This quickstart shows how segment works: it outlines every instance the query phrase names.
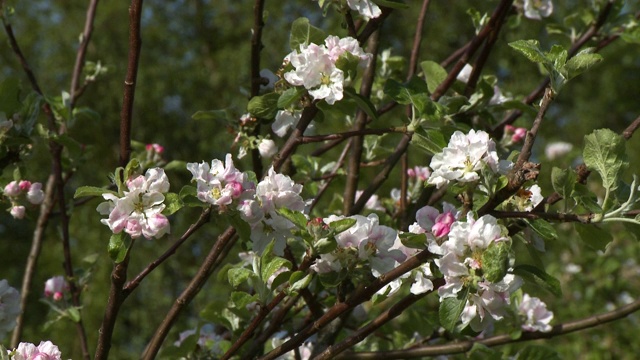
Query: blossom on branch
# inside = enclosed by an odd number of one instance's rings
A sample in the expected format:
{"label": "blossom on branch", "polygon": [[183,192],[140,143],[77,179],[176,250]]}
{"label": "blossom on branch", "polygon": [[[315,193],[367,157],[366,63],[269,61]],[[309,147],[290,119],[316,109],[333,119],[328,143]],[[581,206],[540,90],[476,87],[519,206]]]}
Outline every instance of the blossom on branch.
{"label": "blossom on branch", "polygon": [[536,297],[531,297],[527,294],[524,294],[522,300],[518,306],[518,312],[523,320],[522,327],[523,331],[532,331],[549,332],[552,328],[549,324],[553,318],[553,312],[547,310],[546,304]]}
{"label": "blossom on branch", "polygon": [[39,342],[41,343],[37,347],[33,344],[23,342],[19,344],[11,360],[60,360],[62,355],[57,346],[50,341]]}
{"label": "blossom on branch", "polygon": [[430,166],[434,171],[426,182],[440,188],[452,181],[456,181],[466,183],[476,181],[480,179],[480,171],[484,168],[488,168],[494,173],[505,173],[511,165],[511,162],[499,159],[496,150],[495,143],[489,137],[488,132],[471,130],[468,134],[457,131],[452,135],[448,145],[443,151],[433,156]]}
{"label": "blossom on branch", "polygon": [[226,154],[225,163],[217,159],[211,160],[211,166],[205,162],[199,163],[188,163],[187,168],[193,175],[192,181],[195,181],[197,185],[197,196],[199,200],[219,207],[221,211],[225,210],[232,202],[240,197],[244,191],[248,190],[253,188],[253,183],[248,180],[248,175],[235,168],[231,154]]}
{"label": "blossom on branch", "polygon": [[44,293],[45,297],[52,297],[56,301],[60,301],[63,297],[65,292],[69,290],[69,286],[64,276],[57,276],[48,279],[45,283]]}
{"label": "blossom on branch", "polygon": [[128,180],[126,184],[129,191],[124,191],[124,197],[119,197],[110,193],[104,193],[103,198],[108,201],[101,203],[96,210],[103,215],[109,215],[106,219],[100,221],[110,228],[115,235],[124,231],[133,238],[143,236],[148,239],[159,238],[170,231],[169,220],[161,213],[165,208],[164,202],[165,198],[163,194],[169,191],[169,181],[163,169],[159,168],[148,169],[146,174]]}

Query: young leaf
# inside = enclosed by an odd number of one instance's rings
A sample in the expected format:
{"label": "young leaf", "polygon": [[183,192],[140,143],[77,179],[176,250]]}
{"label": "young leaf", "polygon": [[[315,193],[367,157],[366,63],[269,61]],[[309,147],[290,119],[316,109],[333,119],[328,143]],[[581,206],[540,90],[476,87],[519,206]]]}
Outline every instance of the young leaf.
{"label": "young leaf", "polygon": [[609,190],[614,190],[616,189],[620,173],[625,169],[627,165],[625,153],[625,144],[620,136],[608,129],[600,129],[594,131],[592,134],[585,136],[585,146],[583,150],[583,155],[584,161],[588,168],[596,171],[600,174],[604,187]]}
{"label": "young leaf", "polygon": [[593,49],[591,47],[590,49],[586,49],[580,52],[566,62],[565,69],[567,72],[569,80],[570,79],[580,74],[596,64],[603,60],[602,56],[599,54],[592,53]]}
{"label": "young leaf", "polygon": [[111,235],[108,246],[108,252],[111,258],[115,263],[119,263],[123,261],[125,257],[127,249],[127,245],[125,243],[125,238],[126,236],[124,232],[119,232],[121,233]]}
{"label": "young leaf", "polygon": [[74,195],[74,199],[77,198],[81,197],[94,196],[102,196],[103,193],[109,193],[117,196],[117,193],[113,191],[106,189],[97,187],[89,186],[82,186],[78,188],[77,187],[76,191]]}
{"label": "young leaf", "polygon": [[595,225],[580,224],[576,223],[573,225],[583,241],[590,247],[595,250],[600,250],[604,251],[606,247],[613,239],[611,233],[600,228]]}
{"label": "young leaf", "polygon": [[278,106],[277,106],[280,95],[274,92],[260,96],[256,96],[251,99],[248,104],[248,110],[251,114],[253,116],[257,118],[270,119],[274,118],[276,115],[278,110]]}
{"label": "young leaf", "polygon": [[168,216],[169,215],[173,214],[179,210],[185,205],[178,194],[169,192],[171,193],[168,193],[164,194],[165,198],[164,202],[166,206],[164,210],[163,209],[163,214]]}
{"label": "young leaf", "polygon": [[305,89],[301,87],[293,87],[295,88],[290,88],[283,92],[279,97],[277,103],[277,107],[280,109],[286,109],[291,105],[299,100],[304,93]]}
{"label": "young leaf", "polygon": [[433,93],[437,88],[446,78],[448,74],[446,70],[439,64],[433,61],[423,61],[421,65],[426,81],[429,93]]}
{"label": "young leaf", "polygon": [[302,17],[295,20],[292,24],[289,43],[291,50],[298,50],[301,45],[307,45],[311,43],[319,44],[323,43],[326,36],[324,32],[320,29],[312,26],[307,18]]}
{"label": "young leaf", "polygon": [[548,221],[541,219],[531,220],[525,220],[530,227],[535,232],[545,240],[553,240],[557,239],[557,233],[555,229]]}
{"label": "young leaf", "polygon": [[346,87],[343,92],[346,97],[354,100],[360,109],[366,113],[372,120],[377,120],[378,118],[375,107],[368,98],[366,98],[355,92],[354,88]]}
{"label": "young leaf", "polygon": [[354,219],[348,218],[347,219],[337,220],[339,221],[334,221],[328,224],[329,228],[330,228],[333,235],[336,235],[350,228],[358,222]]}
{"label": "young leaf", "polygon": [[232,268],[227,272],[229,283],[235,288],[241,284],[246,281],[251,277],[257,276],[250,270],[245,268]]}
{"label": "young leaf", "polygon": [[426,248],[426,234],[422,233],[423,234],[417,234],[406,232],[404,232],[399,234],[400,239],[402,244],[410,248],[421,249]]}
{"label": "young leaf", "polygon": [[560,283],[557,279],[552,276],[548,274],[543,270],[537,267],[530,265],[518,265],[513,269],[513,273],[521,277],[525,280],[537,285],[553,294],[558,297],[562,297],[562,292],[561,288]]}
{"label": "young leaf", "polygon": [[275,210],[281,215],[290,221],[300,229],[307,229],[307,220],[305,216],[301,212],[288,209],[289,208],[283,208]]}
{"label": "young leaf", "polygon": [[570,169],[565,169],[563,170],[554,166],[551,173],[551,178],[553,189],[564,198],[566,199],[570,197],[573,190],[574,185],[576,182],[576,176],[575,172]]}
{"label": "young leaf", "polygon": [[442,149],[446,146],[446,142],[443,135],[439,129],[426,129],[422,127],[417,127],[414,132],[412,136],[411,144],[415,145],[426,152],[430,155],[436,154],[442,151]]}
{"label": "young leaf", "polygon": [[531,61],[537,63],[545,63],[549,61],[545,55],[539,48],[539,42],[536,40],[519,40],[507,44],[525,56]]}
{"label": "young leaf", "polygon": [[271,276],[283,267],[289,269],[291,268],[291,264],[288,260],[278,257],[274,257],[267,262],[268,263],[263,263],[261,269],[261,275],[262,279],[266,282]]}
{"label": "young leaf", "polygon": [[465,306],[467,301],[467,297],[469,290],[468,288],[464,288],[463,290],[459,292],[457,297],[449,297],[444,299],[440,304],[439,310],[439,314],[440,324],[447,330],[451,332],[455,329],[455,326],[460,318]]}

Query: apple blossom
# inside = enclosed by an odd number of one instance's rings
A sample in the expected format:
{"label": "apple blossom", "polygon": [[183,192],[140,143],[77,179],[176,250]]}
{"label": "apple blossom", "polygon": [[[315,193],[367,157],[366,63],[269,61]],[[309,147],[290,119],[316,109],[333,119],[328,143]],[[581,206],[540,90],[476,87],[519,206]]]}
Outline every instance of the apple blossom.
{"label": "apple blossom", "polygon": [[530,19],[541,20],[542,17],[546,17],[550,16],[553,11],[553,4],[552,0],[524,0],[524,16]]}
{"label": "apple blossom", "polygon": [[430,169],[427,167],[416,166],[413,168],[409,168],[407,171],[407,175],[411,178],[416,178],[421,181],[424,181],[428,179],[431,173]]}
{"label": "apple blossom", "polygon": [[553,312],[547,310],[546,304],[536,297],[531,297],[527,294],[524,294],[522,300],[518,306],[518,312],[524,322],[522,324],[522,329],[526,331],[532,331],[549,332],[552,328],[549,324],[553,318]]}
{"label": "apple blossom", "polygon": [[467,83],[471,74],[473,70],[473,67],[469,64],[465,64],[464,66],[458,74],[456,79],[462,82]]}
{"label": "apple blossom", "polygon": [[433,171],[427,182],[434,185],[439,188],[447,184],[451,181],[466,182],[473,182],[480,179],[480,172],[482,168],[487,167],[495,173],[504,172],[510,167],[510,162],[499,160],[495,147],[495,143],[489,137],[488,132],[472,130],[466,135],[459,131],[457,131],[452,135],[448,145],[443,151],[433,156],[430,166]]}
{"label": "apple blossom", "polygon": [[19,196],[22,190],[21,189],[18,181],[11,181],[11,182],[7,184],[4,188],[3,192],[5,196],[10,197],[14,197]]}
{"label": "apple blossom", "polygon": [[124,196],[120,198],[110,193],[104,193],[103,198],[108,201],[101,203],[96,210],[103,215],[108,215],[108,219],[102,219],[101,222],[106,225],[116,234],[124,231],[133,238],[143,236],[148,239],[153,237],[159,238],[170,231],[168,219],[162,213],[165,207],[163,203],[165,199],[164,195],[169,189],[169,181],[163,169],[159,168],[148,169],[145,175],[130,179],[126,183],[129,190],[124,192]]}
{"label": "apple blossom", "polygon": [[9,285],[7,280],[3,279],[0,282],[0,341],[5,338],[6,333],[10,331],[15,327],[16,323],[15,321],[21,311],[20,306],[20,296],[17,290]]}
{"label": "apple blossom", "polygon": [[560,141],[558,142],[553,142],[548,144],[545,148],[545,153],[546,157],[550,160],[554,160],[569,153],[573,149],[573,145],[570,143]]}
{"label": "apple blossom", "polygon": [[33,204],[36,205],[42,203],[44,199],[45,195],[43,190],[42,189],[42,184],[38,182],[34,183],[31,183],[26,195],[28,201]]}
{"label": "apple blossom", "polygon": [[25,215],[26,210],[24,206],[20,205],[14,205],[16,206],[12,206],[9,211],[12,216],[16,219],[23,219]]}
{"label": "apple blossom", "polygon": [[222,211],[235,200],[239,198],[243,192],[253,188],[253,184],[248,179],[248,175],[235,168],[231,154],[226,154],[225,163],[217,159],[212,160],[210,167],[206,162],[199,163],[188,163],[187,168],[193,175],[192,181],[195,181],[197,185],[197,196],[199,200],[210,204],[219,206]]}
{"label": "apple blossom", "polygon": [[382,12],[380,8],[374,3],[370,0],[347,0],[347,5],[353,10],[357,11],[361,15],[370,18],[376,18],[380,16]]}
{"label": "apple blossom", "polygon": [[278,152],[278,148],[274,141],[270,139],[261,139],[258,144],[258,148],[260,155],[264,158],[270,158]]}
{"label": "apple blossom", "polygon": [[11,360],[61,360],[61,353],[56,345],[55,345],[50,341],[39,342],[41,343],[36,347],[34,344],[23,342],[19,344]]}
{"label": "apple blossom", "polygon": [[288,130],[296,126],[301,116],[301,111],[279,110],[275,116],[275,120],[271,127],[273,132],[278,136],[281,137],[285,136]]}
{"label": "apple blossom", "polygon": [[45,282],[45,286],[44,291],[45,297],[53,297],[54,300],[57,301],[61,300],[65,291],[68,291],[68,284],[64,276],[57,276],[50,278]]}

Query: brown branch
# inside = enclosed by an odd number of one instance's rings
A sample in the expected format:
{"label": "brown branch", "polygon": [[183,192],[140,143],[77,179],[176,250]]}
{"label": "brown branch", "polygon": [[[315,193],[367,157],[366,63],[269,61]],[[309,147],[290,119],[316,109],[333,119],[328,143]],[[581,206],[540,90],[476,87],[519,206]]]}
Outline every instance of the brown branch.
{"label": "brown branch", "polygon": [[477,343],[489,347],[494,347],[519,342],[552,338],[557,336],[587,329],[621,319],[639,310],[640,310],[640,299],[612,311],[561,324],[554,326],[550,332],[524,332],[518,339],[513,339],[510,334],[494,336],[489,338],[473,341],[463,341],[441,345],[424,346],[410,349],[402,350],[378,352],[371,352],[349,353],[340,359],[397,359],[420,358],[438,355],[450,355],[467,352]]}
{"label": "brown branch", "polygon": [[[143,0],[132,0],[129,9],[129,49],[127,71],[124,83],[124,92],[120,123],[120,151],[119,160],[120,166],[125,167],[129,161],[131,152],[131,129],[134,99],[141,46],[141,20]],[[126,282],[129,259],[129,251],[123,261],[114,265],[112,272],[109,296],[99,334],[95,357],[96,360],[107,360],[110,349],[112,336],[119,310],[126,297],[123,288]]]}
{"label": "brown branch", "polygon": [[322,196],[326,191],[338,172],[340,168],[341,168],[348,153],[349,149],[351,143],[349,141],[345,146],[332,172],[328,176],[326,180],[320,187],[309,208],[309,213],[311,213],[314,207],[315,207]]}
{"label": "brown branch", "polygon": [[629,140],[633,135],[636,130],[640,127],[640,117],[638,117],[623,131],[622,136],[626,139],[624,140]]}
{"label": "brown branch", "polygon": [[[262,42],[262,31],[265,26],[263,18],[265,0],[255,0],[253,8],[253,24],[251,42],[251,65],[250,69],[251,79],[251,92],[250,97],[252,98],[259,95],[262,79],[260,75],[260,53],[263,47]],[[258,149],[253,149],[251,150],[253,170],[257,177],[261,179],[263,171],[262,160]],[[258,136],[260,133],[260,124],[258,122],[253,131],[253,136]]]}
{"label": "brown branch", "polygon": [[185,232],[168,250],[142,270],[135,278],[127,283],[123,288],[123,295],[125,298],[129,296],[131,292],[137,288],[137,287],[145,277],[162,263],[174,254],[180,246],[204,224],[210,221],[211,207],[207,207],[201,214],[198,220],[188,228]]}
{"label": "brown branch", "polygon": [[382,129],[365,129],[349,131],[340,133],[320,135],[308,136],[303,136],[298,139],[299,144],[304,144],[320,142],[332,140],[339,140],[341,141],[353,137],[361,136],[366,135],[381,135],[391,133],[403,133],[407,130],[404,128],[386,128]]}
{"label": "brown branch", "polygon": [[491,211],[488,213],[498,219],[518,218],[535,220],[536,219],[542,219],[559,222],[577,222],[585,224],[591,223],[594,214],[580,214],[558,213],[534,212],[523,212],[501,211]]}
{"label": "brown branch", "polygon": [[367,286],[362,286],[353,291],[349,297],[343,302],[339,302],[329,309],[323,316],[312,323],[293,336],[290,340],[279,346],[261,358],[263,360],[269,360],[274,359],[283,354],[294,349],[310,336],[314,334],[338,317],[363,302],[368,300],[379,290],[386,285],[400,276],[412,270],[433,257],[433,255],[426,250],[424,250],[412,257],[411,257],[394,269],[380,276]]}
{"label": "brown branch", "polygon": [[[404,312],[408,308],[421,299],[433,292],[433,290],[418,295],[410,294],[406,296],[377,317],[372,321],[358,330],[340,343],[331,346],[313,360],[324,360],[333,359],[339,354],[349,348],[362,341],[368,336],[378,329]],[[440,278],[435,280],[434,289],[438,288],[444,284],[444,279]]]}
{"label": "brown branch", "polygon": [[155,358],[170,329],[183,309],[188,305],[199,292],[214,270],[220,263],[225,254],[224,250],[234,242],[232,240],[235,236],[236,232],[234,228],[229,227],[220,235],[194,277],[186,288],[176,300],[163,320],[156,330],[142,356],[143,359],[150,360]]}
{"label": "brown branch", "polygon": [[86,52],[92,35],[96,11],[99,0],[91,0],[87,9],[84,27],[79,48],[77,52],[72,77],[70,89],[70,108],[73,109],[78,98],[84,91],[84,86],[80,88],[79,83],[85,63]]}

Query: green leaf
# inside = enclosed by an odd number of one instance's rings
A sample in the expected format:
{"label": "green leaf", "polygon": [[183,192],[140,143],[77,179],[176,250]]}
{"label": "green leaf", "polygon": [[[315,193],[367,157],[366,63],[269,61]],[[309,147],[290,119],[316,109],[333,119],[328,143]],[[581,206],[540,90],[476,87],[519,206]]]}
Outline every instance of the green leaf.
{"label": "green leaf", "polygon": [[339,221],[334,221],[328,224],[332,234],[335,235],[347,230],[357,223],[356,219],[348,218],[347,219],[337,220]]}
{"label": "green leaf", "polygon": [[294,87],[288,89],[281,94],[278,99],[277,104],[278,109],[285,109],[287,108],[299,100],[306,90],[302,87]]}
{"label": "green leaf", "polygon": [[369,99],[362,96],[360,94],[356,93],[354,89],[350,87],[346,87],[343,92],[346,96],[346,97],[351,99],[355,101],[359,108],[367,114],[372,120],[377,120],[378,118],[375,107],[374,106]]}
{"label": "green leaf", "polygon": [[409,82],[402,84],[392,79],[388,80],[385,84],[384,89],[385,94],[389,96],[400,104],[405,104],[403,105],[412,104],[417,109],[419,114],[422,114],[425,110],[428,103],[432,102],[428,94],[429,91],[426,82],[414,76]]}
{"label": "green leaf", "polygon": [[600,228],[593,224],[584,224],[574,223],[574,226],[581,238],[588,246],[595,250],[600,250],[604,251],[606,247],[613,239],[611,233]]}
{"label": "green leaf", "polygon": [[546,240],[553,240],[557,239],[557,233],[555,229],[548,221],[541,219],[536,219],[534,220],[525,220],[525,221],[533,231]]}
{"label": "green leaf", "polygon": [[469,290],[466,286],[462,291],[459,292],[457,297],[450,297],[446,298],[440,303],[439,310],[439,315],[440,323],[447,331],[453,332],[458,321],[466,304]]}
{"label": "green leaf", "polygon": [[597,64],[603,60],[602,55],[593,53],[594,49],[590,47],[589,49],[585,49],[580,52],[566,62],[565,69],[568,75],[569,80],[587,70],[591,67]]}
{"label": "green leaf", "polygon": [[257,300],[257,295],[251,295],[245,292],[239,291],[235,291],[231,293],[230,300],[230,306],[239,309],[245,309],[247,305]]}
{"label": "green leaf", "polygon": [[576,175],[574,171],[570,169],[561,169],[553,166],[551,174],[551,178],[553,189],[565,199],[568,199],[571,195],[573,191],[574,185],[576,182]]}
{"label": "green leaf", "polygon": [[421,67],[424,73],[429,93],[433,93],[437,88],[446,78],[448,74],[446,70],[439,64],[433,61],[425,61],[421,63]]}
{"label": "green leaf", "polygon": [[608,129],[598,129],[589,135],[585,136],[585,145],[583,151],[583,155],[584,161],[588,168],[596,171],[600,174],[604,187],[609,190],[615,190],[621,173],[627,166],[625,151],[625,144],[622,137]]}
{"label": "green leaf", "polygon": [[421,249],[426,248],[426,234],[422,233],[423,234],[417,234],[406,232],[404,232],[399,234],[400,239],[402,244],[410,248]]}
{"label": "green leaf", "polygon": [[119,232],[121,233],[111,235],[108,246],[108,252],[110,257],[115,263],[119,263],[123,261],[126,255],[127,249],[128,247],[126,243],[125,238],[129,239],[124,232]]}
{"label": "green leaf", "polygon": [[249,278],[257,276],[251,270],[244,268],[230,268],[227,274],[229,283],[236,289],[240,284],[247,281]]}
{"label": "green leaf", "polygon": [[67,317],[68,316],[73,322],[77,323],[80,322],[81,318],[79,307],[71,307],[66,310]]}
{"label": "green leaf", "polygon": [[165,194],[164,193],[165,198],[164,202],[166,206],[162,213],[167,216],[173,214],[179,210],[185,205],[182,201],[180,195],[175,193],[170,192]]}
{"label": "green leaf", "polygon": [[261,269],[261,277],[265,282],[275,273],[282,268],[290,269],[292,265],[291,266],[291,262],[283,258],[278,257],[274,257],[267,262],[268,263],[263,263]]}
{"label": "green leaf", "polygon": [[526,281],[530,282],[550,292],[558,297],[562,297],[562,292],[561,288],[560,283],[557,279],[552,276],[548,274],[543,270],[535,266],[529,265],[518,265],[513,269],[513,273],[521,277]]}
{"label": "green leaf", "polygon": [[422,127],[417,127],[414,132],[412,136],[411,144],[412,144],[425,151],[428,155],[433,155],[441,152],[446,145],[445,139],[442,133],[439,129],[426,129]]}
{"label": "green leaf", "polygon": [[282,208],[275,211],[279,214],[284,217],[290,221],[300,229],[306,230],[308,221],[305,216],[301,212],[293,210],[286,208]]}
{"label": "green leaf", "polygon": [[319,239],[313,244],[313,248],[317,251],[318,254],[326,254],[330,252],[331,252],[337,248],[337,242],[334,237],[325,237]]}
{"label": "green leaf", "polygon": [[257,118],[267,119],[271,119],[275,117],[277,113],[278,109],[278,100],[280,95],[274,92],[260,96],[256,96],[251,99],[248,104],[248,110],[251,114],[253,116]]}
{"label": "green leaf", "polygon": [[117,193],[113,191],[103,188],[96,187],[90,186],[84,186],[77,188],[75,193],[74,195],[74,199],[77,198],[91,196],[102,196],[103,193],[109,193],[117,196]]}
{"label": "green leaf", "polygon": [[323,44],[326,37],[325,33],[320,29],[312,26],[307,18],[302,17],[295,20],[292,24],[290,36],[289,43],[291,50],[298,50],[301,45],[306,45],[312,43],[319,44]]}
{"label": "green leaf", "polygon": [[[293,292],[297,292],[307,287],[311,281],[312,279],[312,274],[307,274],[305,277],[303,272],[298,271],[291,275],[290,284],[289,290]],[[294,280],[294,275],[296,275]]]}
{"label": "green leaf", "polygon": [[163,167],[165,171],[179,170],[183,170],[186,169],[186,162],[181,160],[172,160]]}
{"label": "green leaf", "polygon": [[515,359],[518,360],[560,360],[561,358],[558,353],[554,350],[548,347],[537,345],[528,345],[517,353]]}
{"label": "green leaf", "polygon": [[537,63],[547,63],[549,60],[544,53],[543,54],[539,47],[539,42],[536,40],[519,40],[507,44],[522,54],[526,57],[531,61]]}

